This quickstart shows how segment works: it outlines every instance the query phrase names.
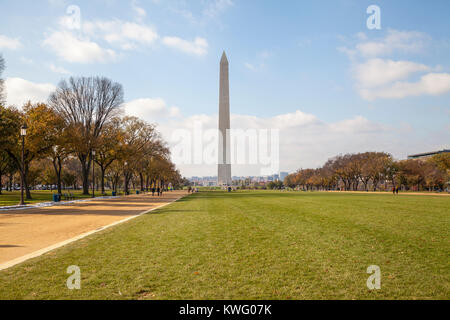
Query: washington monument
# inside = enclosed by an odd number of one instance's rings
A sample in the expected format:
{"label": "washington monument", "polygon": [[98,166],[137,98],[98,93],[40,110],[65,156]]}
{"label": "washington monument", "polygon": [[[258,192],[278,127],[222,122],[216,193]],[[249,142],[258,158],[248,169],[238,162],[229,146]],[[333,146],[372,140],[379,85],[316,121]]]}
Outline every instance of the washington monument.
{"label": "washington monument", "polygon": [[229,66],[226,54],[224,51],[220,63],[220,75],[219,110],[219,147],[218,151],[219,155],[218,164],[218,186],[232,186],[231,172],[230,149],[230,107],[229,84]]}

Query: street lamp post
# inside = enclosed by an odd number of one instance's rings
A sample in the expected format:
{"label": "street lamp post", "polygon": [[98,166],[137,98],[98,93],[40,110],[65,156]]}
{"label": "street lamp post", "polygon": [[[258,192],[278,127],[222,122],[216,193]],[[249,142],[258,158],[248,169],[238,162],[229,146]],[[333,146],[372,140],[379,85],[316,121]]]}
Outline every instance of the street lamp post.
{"label": "street lamp post", "polygon": [[92,152],[92,169],[93,167],[92,176],[92,189],[93,193],[92,194],[92,198],[95,198],[95,170],[94,165],[95,167],[95,160],[94,162],[96,152],[95,151],[94,149]]}
{"label": "street lamp post", "polygon": [[125,180],[124,178],[124,189],[125,195],[128,195],[128,175],[127,168],[128,164],[126,160],[124,163]]}
{"label": "street lamp post", "polygon": [[22,138],[22,144],[21,163],[21,167],[22,165],[21,172],[21,196],[20,205],[25,205],[24,198],[24,184],[25,174],[24,169],[25,171],[24,156],[24,151],[25,137],[27,133],[27,130],[28,128],[26,124],[23,124],[23,126],[21,128],[20,134]]}

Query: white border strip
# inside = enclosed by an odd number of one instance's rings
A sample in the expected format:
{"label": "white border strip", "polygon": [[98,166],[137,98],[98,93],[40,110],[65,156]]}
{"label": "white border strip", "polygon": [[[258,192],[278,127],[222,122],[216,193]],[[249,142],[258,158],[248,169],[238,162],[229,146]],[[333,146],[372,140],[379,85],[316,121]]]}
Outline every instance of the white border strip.
{"label": "white border strip", "polygon": [[151,209],[143,212],[137,215],[129,217],[123,220],[118,221],[108,225],[72,238],[45,248],[7,262],[0,265],[0,271],[10,268],[16,265],[24,262],[30,259],[38,257],[44,254],[64,246],[76,241],[80,240],[86,237],[104,230],[108,229],[112,227],[129,221],[145,214],[149,213],[153,211],[174,203],[188,195],[184,195],[171,202],[165,204]]}

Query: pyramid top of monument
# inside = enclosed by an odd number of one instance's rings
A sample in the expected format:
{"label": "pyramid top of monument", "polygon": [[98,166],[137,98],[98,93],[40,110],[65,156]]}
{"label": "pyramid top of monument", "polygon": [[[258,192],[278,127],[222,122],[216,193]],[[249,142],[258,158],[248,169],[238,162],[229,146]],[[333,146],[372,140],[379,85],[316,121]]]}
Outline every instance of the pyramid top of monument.
{"label": "pyramid top of monument", "polygon": [[221,62],[222,63],[228,63],[228,60],[225,52],[224,50],[222,55]]}

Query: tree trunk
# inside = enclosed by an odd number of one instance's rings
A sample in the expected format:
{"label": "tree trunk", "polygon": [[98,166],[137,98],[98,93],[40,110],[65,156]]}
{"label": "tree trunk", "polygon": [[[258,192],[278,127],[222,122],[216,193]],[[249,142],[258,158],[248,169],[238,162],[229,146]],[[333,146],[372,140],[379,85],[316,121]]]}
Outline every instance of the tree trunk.
{"label": "tree trunk", "polygon": [[100,165],[101,171],[101,190],[102,194],[105,194],[105,170],[102,165],[101,167]]}
{"label": "tree trunk", "polygon": [[374,180],[373,182],[373,186],[374,192],[377,190],[378,182],[378,180]]}
{"label": "tree trunk", "polygon": [[89,183],[90,165],[90,161],[88,161],[87,156],[83,155],[81,156],[79,156],[79,158],[81,165],[82,177],[83,191],[83,195],[89,195]]}
{"label": "tree trunk", "polygon": [[145,191],[144,186],[144,177],[142,173],[139,173],[140,179],[140,188],[143,193]]}
{"label": "tree trunk", "polygon": [[124,192],[127,194],[129,191],[129,186],[128,173],[124,173]]}
{"label": "tree trunk", "polygon": [[62,166],[61,159],[58,157],[57,157],[53,159],[53,165],[54,167],[57,180],[57,188],[58,194],[62,194],[62,189],[61,176]]}
{"label": "tree trunk", "polygon": [[26,193],[26,199],[28,200],[32,200],[32,198],[29,186],[27,180],[28,173],[29,169],[29,165],[27,162],[25,165],[23,176],[24,185]]}

